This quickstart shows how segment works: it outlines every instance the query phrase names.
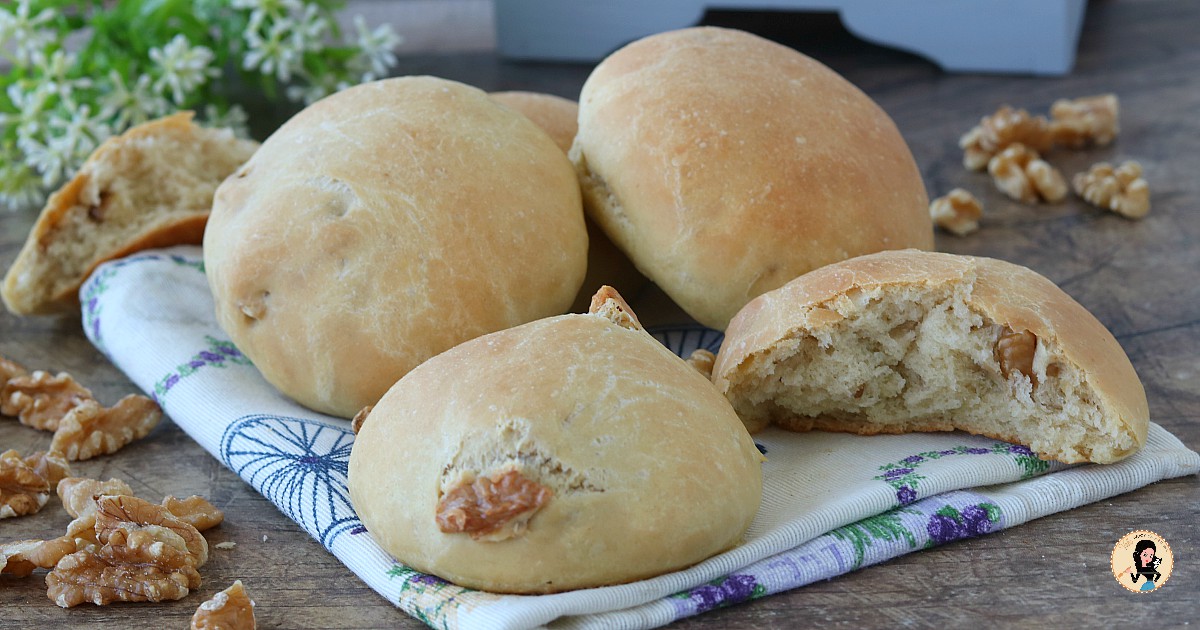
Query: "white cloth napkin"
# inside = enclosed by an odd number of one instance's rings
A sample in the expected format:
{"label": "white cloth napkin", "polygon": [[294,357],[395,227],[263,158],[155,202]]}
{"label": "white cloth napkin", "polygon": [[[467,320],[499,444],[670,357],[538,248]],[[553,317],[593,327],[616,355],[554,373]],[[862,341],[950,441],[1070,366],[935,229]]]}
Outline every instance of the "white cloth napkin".
{"label": "white cloth napkin", "polygon": [[[408,613],[437,628],[649,628],[715,608],[793,588],[956,539],[992,532],[1128,491],[1162,479],[1200,472],[1200,456],[1153,422],[1143,451],[1117,464],[1070,467],[1038,460],[1024,447],[956,432],[867,437],[819,432],[796,434],[771,429],[754,436],[766,455],[763,503],[742,545],[685,570],[630,584],[541,596],[498,595],[461,588],[405,567],[380,548],[358,519],[348,497],[346,477],[353,436],[346,421],[314,413],[288,400],[266,382],[216,325],[199,247],[179,247],[134,255],[102,266],[81,289],[83,325],[90,340],[139,386],[156,398],[175,423],[293,519],[376,591]],[[684,357],[698,346],[716,350],[721,334],[694,325],[658,330],[655,336]]]}

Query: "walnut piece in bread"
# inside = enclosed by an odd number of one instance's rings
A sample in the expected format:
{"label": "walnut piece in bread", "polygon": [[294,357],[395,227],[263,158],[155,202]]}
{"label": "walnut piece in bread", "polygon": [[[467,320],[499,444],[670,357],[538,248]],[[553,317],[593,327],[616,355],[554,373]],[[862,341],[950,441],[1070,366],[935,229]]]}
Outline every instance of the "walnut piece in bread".
{"label": "walnut piece in bread", "polygon": [[19,315],[43,315],[70,311],[78,307],[78,290],[84,280],[100,263],[153,247],[200,243],[217,185],[255,152],[258,143],[236,138],[230,130],[201,128],[192,122],[192,112],[183,112],[131,128],[120,136],[105,141],[88,159],[74,177],[50,197],[13,265],[7,272],[0,294],[9,311]]}
{"label": "walnut piece in bread", "polygon": [[1087,462],[1112,463],[1133,453],[1145,442],[1149,411],[1143,387],[1122,347],[1096,318],[1047,279],[1026,268],[999,260],[906,250],[861,257],[814,271],[748,304],[731,323],[714,367],[714,383],[726,394],[751,431],[773,423],[792,430],[831,430],[864,434],[961,430],[1027,445],[1041,457],[1069,463]]}

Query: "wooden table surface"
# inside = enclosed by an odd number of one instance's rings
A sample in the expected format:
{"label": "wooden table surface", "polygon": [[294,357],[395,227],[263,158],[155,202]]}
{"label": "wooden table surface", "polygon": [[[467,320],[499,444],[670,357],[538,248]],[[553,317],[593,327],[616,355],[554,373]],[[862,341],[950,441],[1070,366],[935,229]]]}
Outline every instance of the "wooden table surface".
{"label": "wooden table surface", "polygon": [[[1123,343],[1146,387],[1152,418],[1193,448],[1200,448],[1200,125],[1200,3],[1163,0],[1093,1],[1088,10],[1076,70],[1066,78],[947,75],[922,59],[807,28],[804,17],[709,15],[708,23],[748,28],[788,43],[832,66],[871,95],[890,113],[909,142],[933,197],[960,185],[982,197],[986,210],[981,231],[963,239],[939,233],[937,247],[943,251],[994,256],[1024,264],[1048,276],[1099,317]],[[988,536],[916,553],[830,581],[709,613],[675,624],[679,629],[820,626],[957,626],[972,623],[1050,627],[1162,627],[1200,620],[1200,479],[1193,477],[1169,481]],[[143,497],[205,495],[226,512],[226,523],[208,533],[210,542],[236,541],[232,551],[213,550],[200,591],[179,602],[60,609],[47,600],[41,574],[23,580],[0,576],[0,627],[183,628],[199,602],[240,577],[258,602],[258,619],[263,628],[415,628],[421,626],[370,590],[319,545],[167,420],[152,435],[114,455],[75,465],[77,475],[123,478]],[[1029,207],[1005,200],[984,175],[962,169],[957,137],[1003,102],[1045,113],[1053,99],[1116,91],[1122,100],[1121,136],[1110,148],[1050,155],[1068,176],[1099,160],[1137,159],[1145,166],[1154,206],[1146,220],[1134,222],[1089,207],[1073,197],[1061,205]],[[135,388],[82,337],[78,318],[17,318],[0,313],[0,354],[32,367],[69,371],[109,404]],[[436,74],[491,89],[529,89],[575,97],[590,68],[576,65],[505,63],[486,55],[402,59],[398,74]],[[1119,587],[1108,570],[1111,545],[1126,532],[1145,527],[1169,540],[1177,562],[1170,582],[1158,592],[1138,596]],[[69,519],[56,500],[35,516],[0,521],[0,539],[47,537],[62,530]],[[0,211],[0,266],[11,263],[34,217]],[[29,451],[46,448],[50,436],[6,420],[0,424],[0,447]]]}

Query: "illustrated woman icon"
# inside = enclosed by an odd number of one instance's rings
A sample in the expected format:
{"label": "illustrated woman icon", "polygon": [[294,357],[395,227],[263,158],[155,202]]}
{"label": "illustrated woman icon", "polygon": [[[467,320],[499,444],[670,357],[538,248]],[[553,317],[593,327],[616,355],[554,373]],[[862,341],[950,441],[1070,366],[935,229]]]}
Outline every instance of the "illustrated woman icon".
{"label": "illustrated woman icon", "polygon": [[1151,540],[1145,539],[1137,542],[1133,554],[1134,564],[1123,572],[1129,574],[1133,584],[1137,584],[1140,578],[1144,577],[1146,581],[1142,585],[1139,590],[1148,591],[1155,589],[1157,581],[1161,579],[1161,574],[1156,570],[1162,561],[1156,555],[1156,547]]}

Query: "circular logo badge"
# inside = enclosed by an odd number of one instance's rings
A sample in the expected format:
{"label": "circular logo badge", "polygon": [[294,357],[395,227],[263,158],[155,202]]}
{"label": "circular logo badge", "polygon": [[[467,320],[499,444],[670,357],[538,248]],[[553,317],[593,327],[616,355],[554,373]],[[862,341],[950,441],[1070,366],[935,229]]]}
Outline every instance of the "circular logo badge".
{"label": "circular logo badge", "polygon": [[1114,546],[1111,556],[1111,569],[1118,582],[1126,589],[1138,593],[1143,593],[1158,590],[1167,582],[1173,569],[1174,561],[1171,550],[1166,540],[1156,533],[1148,530],[1138,530],[1125,535]]}

